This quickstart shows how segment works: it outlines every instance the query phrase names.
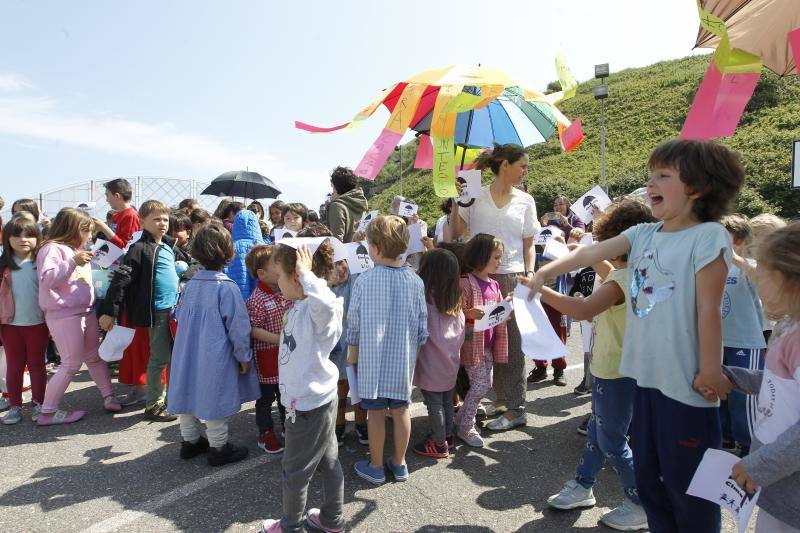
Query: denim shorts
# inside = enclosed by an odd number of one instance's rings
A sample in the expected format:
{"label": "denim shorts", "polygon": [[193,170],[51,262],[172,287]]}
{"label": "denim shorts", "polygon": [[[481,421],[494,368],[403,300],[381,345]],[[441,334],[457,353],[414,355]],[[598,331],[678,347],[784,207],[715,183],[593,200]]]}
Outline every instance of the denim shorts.
{"label": "denim shorts", "polygon": [[410,402],[403,400],[399,400],[387,398],[368,399],[362,398],[360,404],[361,408],[367,410],[384,410],[387,408],[392,409],[396,409],[408,406]]}

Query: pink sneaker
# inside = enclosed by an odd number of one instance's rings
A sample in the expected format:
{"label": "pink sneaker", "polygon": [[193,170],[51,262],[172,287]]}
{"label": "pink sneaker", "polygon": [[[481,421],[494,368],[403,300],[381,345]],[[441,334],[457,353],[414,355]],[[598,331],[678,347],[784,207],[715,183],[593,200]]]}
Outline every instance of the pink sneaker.
{"label": "pink sneaker", "polygon": [[283,531],[280,524],[280,520],[274,519],[268,519],[263,521],[262,520],[261,529],[261,533],[282,533]]}
{"label": "pink sneaker", "polygon": [[335,528],[330,528],[323,526],[320,520],[320,509],[316,508],[312,508],[307,511],[306,523],[307,522],[308,527],[315,531],[320,531],[326,533],[341,533],[345,530],[343,527]]}
{"label": "pink sneaker", "polygon": [[42,426],[65,424],[73,423],[79,420],[84,416],[85,412],[84,410],[68,411],[59,410],[54,413],[40,413],[36,422],[37,425]]}
{"label": "pink sneaker", "polygon": [[115,396],[111,395],[104,398],[104,407],[106,411],[113,412],[119,412],[122,410],[122,406],[118,399]]}

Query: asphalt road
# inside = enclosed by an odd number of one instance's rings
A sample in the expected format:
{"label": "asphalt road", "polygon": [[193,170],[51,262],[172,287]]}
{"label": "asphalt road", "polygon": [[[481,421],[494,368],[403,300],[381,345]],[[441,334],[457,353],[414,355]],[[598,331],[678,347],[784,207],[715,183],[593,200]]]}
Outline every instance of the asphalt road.
{"label": "asphalt road", "polygon": [[[103,412],[99,394],[83,370],[65,397],[64,406],[88,410],[85,419],[69,426],[39,428],[28,419],[15,426],[0,426],[0,531],[90,531],[95,533],[117,531],[214,531],[247,532],[258,531],[260,519],[279,516],[281,508],[280,456],[268,456],[257,448],[253,404],[247,404],[231,422],[231,441],[249,446],[251,456],[243,462],[219,468],[208,467],[203,457],[185,462],[178,457],[180,436],[177,422],[165,424],[146,423],[139,409],[112,416]],[[551,380],[528,386],[528,426],[503,433],[485,433],[487,446],[479,450],[461,445],[450,459],[437,461],[408,453],[410,480],[373,487],[353,474],[352,463],[366,457],[367,447],[358,444],[352,431],[339,454],[345,474],[345,514],[349,531],[487,532],[536,531],[549,532],[610,530],[597,524],[600,516],[619,503],[623,496],[614,471],[606,467],[595,488],[598,505],[590,510],[561,512],[549,509],[545,500],[573,475],[584,440],[575,429],[590,409],[590,396],[576,397],[571,390],[583,376],[579,330],[575,328],[571,337],[567,387],[555,387]],[[412,444],[428,431],[425,406],[419,400],[412,405]],[[315,479],[309,490],[309,506],[319,506],[321,486]],[[730,519],[724,515],[724,531],[736,531]]]}

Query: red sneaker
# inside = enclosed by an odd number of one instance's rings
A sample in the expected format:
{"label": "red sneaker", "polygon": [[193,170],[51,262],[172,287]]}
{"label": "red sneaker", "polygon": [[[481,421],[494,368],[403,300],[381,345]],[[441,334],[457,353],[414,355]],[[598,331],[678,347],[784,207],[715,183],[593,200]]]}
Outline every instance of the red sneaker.
{"label": "red sneaker", "polygon": [[421,442],[413,447],[413,451],[419,455],[442,459],[448,457],[448,446],[446,441],[437,444],[432,438],[429,438],[422,442]]}
{"label": "red sneaker", "polygon": [[273,454],[281,453],[284,449],[283,444],[274,431],[270,430],[261,435],[258,440],[258,447],[265,451],[266,453]]}

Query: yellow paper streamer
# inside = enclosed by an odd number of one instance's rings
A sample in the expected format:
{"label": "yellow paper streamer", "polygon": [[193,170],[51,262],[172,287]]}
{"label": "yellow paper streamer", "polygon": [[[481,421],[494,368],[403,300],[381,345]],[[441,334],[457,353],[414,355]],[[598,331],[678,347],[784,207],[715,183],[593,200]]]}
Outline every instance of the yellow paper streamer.
{"label": "yellow paper streamer", "polygon": [[459,85],[441,86],[434,107],[431,128],[431,138],[433,145],[433,166],[432,170],[434,191],[438,197],[446,198],[458,196],[455,184],[454,136],[457,114],[445,112],[448,106],[462,91],[463,86]]}
{"label": "yellow paper streamer", "polygon": [[404,89],[386,125],[386,129],[402,134],[404,134],[416,112],[421,97],[426,87],[424,84],[409,83]]}
{"label": "yellow paper streamer", "polygon": [[345,129],[347,130],[351,130],[359,126],[361,122],[370,117],[381,104],[386,97],[394,90],[397,84],[395,84],[381,92],[378,98],[370,104],[360,110]]}
{"label": "yellow paper streamer", "polygon": [[714,55],[714,59],[720,72],[725,73],[744,73],[759,72],[762,67],[762,62],[760,57],[740,49],[731,47],[726,25],[720,18],[702,8],[701,0],[697,0],[698,12],[699,10],[700,23],[703,28],[720,38],[720,42]]}

